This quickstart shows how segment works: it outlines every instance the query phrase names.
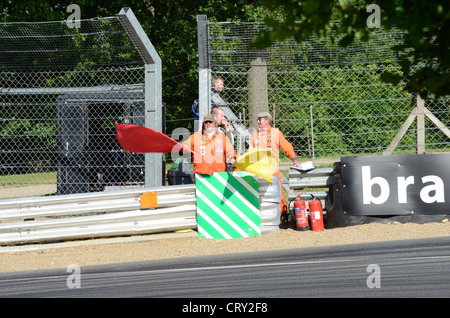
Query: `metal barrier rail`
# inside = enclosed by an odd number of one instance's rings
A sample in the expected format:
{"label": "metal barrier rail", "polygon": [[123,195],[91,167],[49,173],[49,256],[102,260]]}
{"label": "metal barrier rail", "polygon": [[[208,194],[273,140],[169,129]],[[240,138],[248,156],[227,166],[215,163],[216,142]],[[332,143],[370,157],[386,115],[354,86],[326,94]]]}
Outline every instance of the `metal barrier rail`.
{"label": "metal barrier rail", "polygon": [[[54,241],[98,237],[145,234],[183,229],[193,229],[197,228],[196,215],[195,185],[183,185],[148,189],[139,189],[105,192],[63,195],[51,197],[41,197],[4,200],[0,201],[0,244],[14,244],[21,243]],[[158,208],[153,209],[141,209],[140,196],[148,191],[157,191]]]}
{"label": "metal barrier rail", "polygon": [[[323,211],[326,211],[329,207],[327,200],[328,195],[331,188],[334,184],[334,175],[333,168],[317,168],[307,172],[302,172],[292,169],[289,170],[289,184],[290,190],[288,196],[289,200],[293,199],[300,194],[303,194],[302,199],[307,202],[311,201],[313,196],[322,202]],[[312,190],[319,190],[317,191],[310,191]],[[308,210],[308,203],[307,208]]]}
{"label": "metal barrier rail", "polygon": [[[0,245],[7,245],[37,242],[49,242],[87,238],[133,235],[147,234],[185,229],[197,229],[196,210],[196,190],[194,184],[159,187],[151,189],[142,188],[138,189],[52,196],[46,197],[35,197],[0,200]],[[278,230],[279,218],[279,212],[280,188],[259,178],[261,221],[262,234]],[[149,191],[157,193],[157,208],[141,209],[141,195]]]}

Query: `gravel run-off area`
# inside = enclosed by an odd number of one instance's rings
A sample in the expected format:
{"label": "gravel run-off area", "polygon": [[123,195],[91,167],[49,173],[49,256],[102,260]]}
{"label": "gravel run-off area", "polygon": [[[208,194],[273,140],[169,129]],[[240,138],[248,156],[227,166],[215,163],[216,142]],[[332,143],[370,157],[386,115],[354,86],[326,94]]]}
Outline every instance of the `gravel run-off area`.
{"label": "gravel run-off area", "polygon": [[0,272],[6,272],[62,268],[66,268],[70,265],[86,266],[174,258],[211,255],[216,254],[235,253],[320,246],[331,245],[337,245],[421,238],[450,236],[450,222],[445,218],[437,222],[430,222],[422,224],[393,222],[388,224],[378,223],[373,223],[334,228],[321,231],[298,231],[291,229],[281,229],[277,232],[268,233],[248,238],[232,239],[227,240],[199,238],[196,231],[191,230],[117,238],[103,238],[46,244],[13,246],[0,246]]}

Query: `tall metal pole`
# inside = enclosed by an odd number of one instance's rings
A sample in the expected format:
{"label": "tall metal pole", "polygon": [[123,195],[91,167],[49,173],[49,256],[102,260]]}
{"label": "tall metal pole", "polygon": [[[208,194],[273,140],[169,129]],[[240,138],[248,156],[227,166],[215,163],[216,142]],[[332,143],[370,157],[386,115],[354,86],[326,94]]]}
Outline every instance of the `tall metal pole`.
{"label": "tall metal pole", "polygon": [[211,78],[211,73],[209,59],[209,46],[208,35],[209,33],[207,15],[198,15],[197,18],[198,47],[199,65],[199,119],[195,128],[196,131],[201,127],[203,116],[210,112]]}
{"label": "tall metal pole", "polygon": [[[145,63],[145,126],[153,129],[162,132],[162,63],[160,57],[145,32],[142,28],[136,17],[130,8],[123,8],[117,16],[141,57]],[[163,158],[161,153],[147,153],[145,156],[145,187],[154,187],[162,186],[163,174]]]}

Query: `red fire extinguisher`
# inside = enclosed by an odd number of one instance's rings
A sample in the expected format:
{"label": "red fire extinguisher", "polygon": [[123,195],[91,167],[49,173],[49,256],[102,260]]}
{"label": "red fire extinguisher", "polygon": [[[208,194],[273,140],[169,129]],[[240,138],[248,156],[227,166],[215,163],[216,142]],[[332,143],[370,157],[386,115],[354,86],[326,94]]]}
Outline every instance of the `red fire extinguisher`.
{"label": "red fire extinguisher", "polygon": [[306,209],[306,205],[305,201],[301,200],[299,195],[294,203],[294,211],[296,220],[297,230],[301,231],[305,231],[310,229]]}
{"label": "red fire extinguisher", "polygon": [[322,201],[318,200],[312,195],[313,200],[309,202],[310,221],[311,225],[311,229],[314,231],[323,231],[324,229],[323,214],[321,202]]}

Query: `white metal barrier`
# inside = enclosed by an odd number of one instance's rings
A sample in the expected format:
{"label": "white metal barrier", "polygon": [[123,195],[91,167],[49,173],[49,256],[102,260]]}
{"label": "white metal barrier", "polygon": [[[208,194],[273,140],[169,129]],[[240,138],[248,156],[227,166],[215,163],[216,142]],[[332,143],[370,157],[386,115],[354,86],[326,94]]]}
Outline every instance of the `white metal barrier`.
{"label": "white metal barrier", "polygon": [[[313,196],[321,201],[324,213],[328,207],[327,200],[330,188],[334,183],[334,175],[333,168],[317,168],[307,172],[300,172],[290,168],[289,175],[289,183],[290,191],[288,196],[290,200],[296,197],[300,194],[304,194],[303,200],[307,203],[312,200]],[[307,208],[308,210],[308,203]]]}
{"label": "white metal barrier", "polygon": [[[49,242],[87,238],[136,235],[197,228],[195,185],[184,185],[168,186],[150,189],[143,188],[139,189],[53,196],[0,200],[0,245],[17,244],[36,242]],[[259,178],[262,233],[277,231],[279,222],[279,209],[280,189],[277,181],[272,184]],[[141,208],[141,196],[148,192],[156,192],[157,200],[157,208]]]}
{"label": "white metal barrier", "polygon": [[[177,230],[182,229],[196,228],[196,209],[195,188],[193,184],[186,186],[174,186],[149,189],[139,189],[105,192],[63,195],[50,197],[23,198],[0,201],[0,244],[9,244],[66,240],[84,238],[130,235]],[[140,196],[148,191],[157,191],[158,208],[153,209],[141,209]]]}

